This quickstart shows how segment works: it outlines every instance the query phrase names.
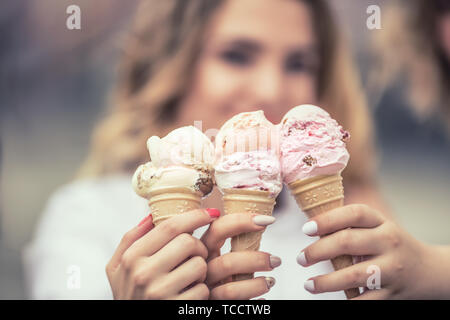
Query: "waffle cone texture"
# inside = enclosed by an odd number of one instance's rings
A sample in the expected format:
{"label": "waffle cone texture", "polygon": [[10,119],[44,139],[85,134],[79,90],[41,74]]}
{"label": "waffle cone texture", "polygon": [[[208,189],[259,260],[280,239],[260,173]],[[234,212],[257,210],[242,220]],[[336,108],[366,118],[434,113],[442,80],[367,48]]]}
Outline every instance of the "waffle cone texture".
{"label": "waffle cone texture", "polygon": [[[224,213],[227,214],[242,213],[268,215],[271,217],[275,203],[275,200],[268,191],[251,190],[245,189],[230,188],[230,189],[223,189],[223,197]],[[259,250],[263,230],[258,232],[247,232],[231,238],[231,252],[246,251],[255,251]],[[253,279],[253,274],[241,274],[232,276],[234,281]]]}
{"label": "waffle cone texture", "polygon": [[[306,179],[294,181],[288,185],[291,192],[295,198],[298,205],[309,219],[333,209],[341,207],[344,205],[344,191],[342,182],[342,178],[340,174],[334,175],[324,175]],[[336,271],[352,265],[353,263],[353,258],[349,255],[342,255],[331,260],[333,266]],[[346,297],[350,299],[359,295],[360,293],[358,288],[354,288],[345,290]]]}
{"label": "waffle cone texture", "polygon": [[188,188],[178,187],[169,187],[167,188],[160,188],[150,191],[149,205],[153,220],[153,224],[156,226],[167,219],[173,216],[184,213],[188,211],[200,208],[202,194],[200,192],[196,192]]}

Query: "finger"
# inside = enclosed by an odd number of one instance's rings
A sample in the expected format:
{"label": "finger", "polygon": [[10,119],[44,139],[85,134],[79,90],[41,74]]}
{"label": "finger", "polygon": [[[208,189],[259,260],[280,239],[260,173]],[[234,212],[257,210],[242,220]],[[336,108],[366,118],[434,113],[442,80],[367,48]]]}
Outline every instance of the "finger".
{"label": "finger", "polygon": [[207,286],[203,283],[198,283],[198,284],[178,295],[173,298],[175,300],[207,300],[209,297],[209,290]]}
{"label": "finger", "polygon": [[154,228],[144,236],[130,246],[130,248],[124,253],[124,257],[127,256],[127,259],[131,261],[141,256],[150,256],[160,249],[177,236],[182,233],[190,233],[200,227],[211,223],[213,219],[206,210],[202,209],[189,211],[166,220]]}
{"label": "finger", "polygon": [[132,266],[127,267],[126,263],[123,263],[123,268],[127,271],[123,273],[123,279],[129,277],[131,281],[125,281],[130,283],[130,290],[133,290],[134,286],[142,287],[147,285],[149,282],[167,274],[184,261],[193,256],[198,256],[205,260],[207,256],[207,250],[201,241],[190,235],[186,234],[181,234],[156,253],[150,257],[139,257]]}
{"label": "finger", "polygon": [[366,287],[368,277],[371,276],[371,272],[367,272],[373,264],[373,262],[363,262],[325,275],[318,276],[307,280],[304,285],[306,290],[312,293],[334,292],[353,288]]}
{"label": "finger", "polygon": [[345,254],[358,256],[375,255],[383,252],[383,245],[381,241],[378,241],[378,234],[376,229],[345,229],[321,238],[306,248],[297,256],[297,262],[301,265],[307,267],[321,261],[333,259],[334,258]]}
{"label": "finger", "polygon": [[243,233],[263,230],[267,225],[271,224],[275,221],[274,217],[263,215],[259,215],[244,213],[234,213],[236,214],[223,215],[212,223],[201,239],[205,244],[209,251],[214,251],[220,249],[226,239],[237,235]]}
{"label": "finger", "polygon": [[118,246],[107,267],[107,271],[116,269],[119,264],[124,253],[133,243],[142,237],[153,228],[152,216],[151,214],[142,220],[140,224],[129,231],[123,236]]}
{"label": "finger", "polygon": [[259,277],[252,279],[239,281],[227,283],[223,285],[213,288],[210,292],[210,299],[215,300],[247,300],[261,295],[269,291],[269,290],[275,283],[275,279],[271,277]]}
{"label": "finger", "polygon": [[186,233],[182,233],[169,242],[169,243],[153,255],[149,259],[153,261],[152,266],[153,269],[162,272],[168,273],[186,259],[192,256],[200,256],[204,259],[206,259],[208,255],[208,251],[202,242],[198,239]]}
{"label": "finger", "polygon": [[303,232],[310,236],[320,236],[329,234],[341,230],[352,227],[357,228],[374,228],[380,225],[384,220],[380,213],[373,209],[365,205],[358,204],[354,204],[331,210],[313,218],[303,226]]}
{"label": "finger", "polygon": [[210,286],[214,285],[232,275],[237,274],[243,274],[252,273],[260,271],[270,271],[281,264],[281,259],[264,252],[256,251],[244,251],[240,252],[231,252],[215,258],[208,262],[208,270],[206,283]]}
{"label": "finger", "polygon": [[388,299],[389,295],[389,291],[386,289],[374,289],[372,290],[368,290],[356,297],[351,299],[352,300],[384,300]]}
{"label": "finger", "polygon": [[165,277],[160,290],[165,290],[169,296],[175,295],[183,291],[187,287],[195,282],[202,282],[206,279],[207,266],[206,262],[201,256],[197,256],[190,259],[181,265],[171,272]]}

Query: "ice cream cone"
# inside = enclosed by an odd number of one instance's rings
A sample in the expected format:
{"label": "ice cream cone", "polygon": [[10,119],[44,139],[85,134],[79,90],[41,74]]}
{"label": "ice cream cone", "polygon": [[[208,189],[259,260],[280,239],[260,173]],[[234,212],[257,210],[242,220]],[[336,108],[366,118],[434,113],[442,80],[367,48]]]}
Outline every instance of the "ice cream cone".
{"label": "ice cream cone", "polygon": [[[275,200],[268,191],[251,190],[247,189],[230,188],[223,190],[224,214],[242,213],[272,215],[273,208],[275,204]],[[231,252],[250,250],[248,251],[256,251],[259,249],[261,238],[263,231],[251,232],[241,234],[231,238]],[[232,276],[234,281],[244,280],[253,278],[253,274],[240,274]]]}
{"label": "ice cream cone", "polygon": [[[342,207],[344,202],[344,191],[342,183],[342,178],[340,174],[336,174],[334,175],[322,175],[311,178],[300,180],[298,180],[288,184],[292,194],[295,198],[298,205],[306,215],[310,218],[321,214],[335,208]],[[331,260],[331,261],[335,270],[339,270],[352,265],[353,261],[352,256],[348,255],[342,255]],[[360,293],[358,288],[350,289],[344,291],[348,299],[358,296]]]}
{"label": "ice cream cone", "polygon": [[195,192],[189,188],[181,187],[167,187],[163,188],[159,188],[149,191],[149,205],[153,220],[153,224],[156,226],[165,220],[173,216],[184,213],[191,210],[199,209],[202,195],[201,192]]}

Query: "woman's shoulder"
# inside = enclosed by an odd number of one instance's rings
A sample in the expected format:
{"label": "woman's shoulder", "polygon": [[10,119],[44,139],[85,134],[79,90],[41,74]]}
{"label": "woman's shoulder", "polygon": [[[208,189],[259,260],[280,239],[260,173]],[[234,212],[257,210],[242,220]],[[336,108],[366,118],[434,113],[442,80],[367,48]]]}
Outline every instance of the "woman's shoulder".
{"label": "woman's shoulder", "polygon": [[89,198],[112,193],[127,193],[132,191],[131,184],[131,177],[124,175],[111,175],[109,176],[92,177],[74,180],[61,186],[52,194],[51,199],[80,197],[85,198]]}
{"label": "woman's shoulder", "polygon": [[133,190],[131,184],[131,177],[126,175],[107,176],[76,180],[59,187],[50,197],[42,214],[41,222],[55,222],[63,220],[76,222],[89,220],[92,222],[99,222],[105,219],[111,223],[114,221],[121,223],[131,220],[133,222],[141,216],[147,205],[145,200],[136,195]]}
{"label": "woman's shoulder", "polygon": [[66,204],[81,203],[95,205],[105,205],[110,204],[117,205],[121,203],[132,203],[141,198],[134,193],[131,184],[131,176],[123,175],[112,175],[108,176],[88,178],[76,180],[61,186],[49,197],[49,204],[64,202]]}

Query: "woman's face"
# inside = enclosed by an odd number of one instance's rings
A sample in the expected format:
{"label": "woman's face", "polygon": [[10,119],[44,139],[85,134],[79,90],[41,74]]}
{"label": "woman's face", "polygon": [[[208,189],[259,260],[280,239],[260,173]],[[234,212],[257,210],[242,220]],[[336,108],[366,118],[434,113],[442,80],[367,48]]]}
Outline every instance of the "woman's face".
{"label": "woman's face", "polygon": [[197,63],[188,94],[181,103],[179,125],[193,125],[195,121],[202,121],[202,131],[219,127],[229,118],[237,113],[262,109],[269,120],[277,124],[288,109],[299,104],[316,102],[316,78],[319,63],[316,48],[316,42],[309,9],[304,3],[292,0],[227,0],[213,16],[207,28],[204,46]]}

